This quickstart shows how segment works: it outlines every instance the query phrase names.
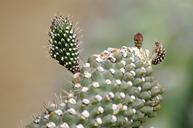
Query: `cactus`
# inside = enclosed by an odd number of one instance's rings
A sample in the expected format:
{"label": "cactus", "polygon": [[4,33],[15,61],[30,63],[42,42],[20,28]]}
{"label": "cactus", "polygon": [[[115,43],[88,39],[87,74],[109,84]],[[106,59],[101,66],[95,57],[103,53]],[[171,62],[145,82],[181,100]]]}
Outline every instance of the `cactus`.
{"label": "cactus", "polygon": [[52,58],[56,59],[60,64],[64,66],[70,71],[73,73],[79,72],[80,71],[79,62],[79,58],[78,43],[77,34],[75,34],[75,29],[73,26],[71,21],[67,18],[65,18],[61,16],[56,16],[53,20],[51,26],[50,25],[51,32],[49,32],[49,35],[51,39],[49,41],[49,52]]}
{"label": "cactus", "polygon": [[72,83],[73,83],[72,90],[63,95],[61,103],[53,103],[46,105],[46,111],[36,117],[33,122],[26,126],[26,128],[136,128],[141,127],[148,118],[153,117],[160,108],[160,103],[162,100],[163,89],[152,75],[153,70],[152,68],[152,64],[157,64],[154,58],[159,58],[160,54],[153,53],[153,57],[150,57],[148,50],[142,48],[143,37],[141,33],[137,33],[134,37],[135,47],[129,47],[123,46],[120,48],[108,48],[99,54],[97,54],[90,56],[85,64],[81,65],[79,64],[78,51],[78,40],[76,40],[76,35],[71,21],[67,18],[59,16],[61,17],[55,17],[51,25],[50,40],[50,52],[51,56],[70,71],[72,72],[74,77]]}

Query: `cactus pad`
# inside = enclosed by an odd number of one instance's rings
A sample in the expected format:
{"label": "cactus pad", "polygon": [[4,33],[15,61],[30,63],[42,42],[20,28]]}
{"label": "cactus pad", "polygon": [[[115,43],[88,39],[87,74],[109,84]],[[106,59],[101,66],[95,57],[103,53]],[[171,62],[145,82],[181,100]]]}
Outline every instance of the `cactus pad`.
{"label": "cactus pad", "polygon": [[148,57],[148,51],[142,49],[141,53],[134,47],[127,47],[123,46],[123,47],[119,49],[113,48],[109,48],[103,52],[99,54],[89,57],[87,63],[84,64],[80,70],[80,72],[74,74],[74,77],[72,90],[69,94],[65,95],[62,102],[57,104],[51,104],[47,107],[45,112],[38,116],[36,118],[32,123],[25,127],[28,128],[137,128],[141,126],[147,119],[155,115],[155,114],[160,107],[160,102],[162,101],[162,97],[163,89],[158,83],[152,75],[152,70],[151,61]]}

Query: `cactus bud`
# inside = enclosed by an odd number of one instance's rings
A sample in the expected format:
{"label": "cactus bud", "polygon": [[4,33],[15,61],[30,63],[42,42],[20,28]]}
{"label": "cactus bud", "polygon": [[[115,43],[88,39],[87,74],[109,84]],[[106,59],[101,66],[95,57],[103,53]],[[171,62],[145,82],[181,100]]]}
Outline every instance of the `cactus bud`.
{"label": "cactus bud", "polygon": [[53,58],[59,62],[59,64],[63,65],[64,66],[70,71],[73,73],[79,72],[80,71],[79,60],[79,52],[77,35],[73,26],[72,22],[66,17],[60,16],[56,16],[52,21],[50,28],[51,29],[49,33],[50,38],[49,43],[49,52],[52,58]]}

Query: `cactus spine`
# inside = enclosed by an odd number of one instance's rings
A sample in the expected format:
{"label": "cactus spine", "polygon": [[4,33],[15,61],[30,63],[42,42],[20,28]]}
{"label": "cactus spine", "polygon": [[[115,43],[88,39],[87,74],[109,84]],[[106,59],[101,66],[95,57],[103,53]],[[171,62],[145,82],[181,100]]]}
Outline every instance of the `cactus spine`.
{"label": "cactus spine", "polygon": [[134,36],[135,46],[133,47],[122,46],[121,48],[108,48],[101,53],[90,56],[85,64],[79,67],[78,58],[77,41],[73,40],[74,31],[70,32],[72,29],[72,25],[67,18],[60,17],[56,17],[52,22],[50,35],[51,39],[50,42],[51,47],[50,50],[51,56],[73,73],[74,77],[72,91],[65,95],[64,96],[61,103],[48,105],[45,112],[35,118],[33,122],[26,126],[26,128],[139,128],[149,117],[153,117],[160,108],[160,103],[162,100],[163,89],[155,79],[152,74],[152,60],[149,56],[149,51],[142,48],[143,37],[142,34],[138,33]]}

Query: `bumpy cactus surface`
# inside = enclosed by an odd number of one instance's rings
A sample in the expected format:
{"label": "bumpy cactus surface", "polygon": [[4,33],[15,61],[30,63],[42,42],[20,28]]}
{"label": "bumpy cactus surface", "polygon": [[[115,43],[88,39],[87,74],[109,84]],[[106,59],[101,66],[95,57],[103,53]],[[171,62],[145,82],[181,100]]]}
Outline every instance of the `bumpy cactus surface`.
{"label": "bumpy cactus surface", "polygon": [[[51,35],[50,46],[50,50],[51,56],[73,73],[74,77],[72,90],[62,97],[62,101],[59,103],[53,103],[48,105],[45,112],[37,116],[32,123],[26,126],[26,128],[139,128],[148,118],[153,117],[160,108],[160,103],[162,99],[163,88],[158,83],[152,75],[152,64],[155,64],[155,57],[158,61],[158,50],[153,52],[153,58],[150,57],[148,50],[142,48],[143,34],[137,33],[134,38],[135,46],[131,47],[122,46],[121,48],[109,48],[103,51],[102,53],[90,56],[84,65],[79,65],[78,51],[77,48],[78,41],[75,41],[76,35],[68,18],[56,17],[52,23],[50,35]],[[159,55],[163,51],[163,47],[161,52],[159,49]]]}

